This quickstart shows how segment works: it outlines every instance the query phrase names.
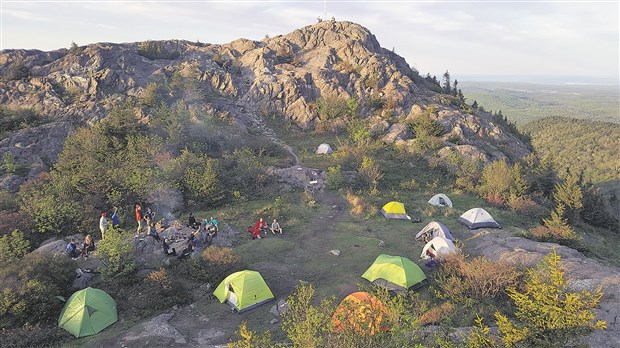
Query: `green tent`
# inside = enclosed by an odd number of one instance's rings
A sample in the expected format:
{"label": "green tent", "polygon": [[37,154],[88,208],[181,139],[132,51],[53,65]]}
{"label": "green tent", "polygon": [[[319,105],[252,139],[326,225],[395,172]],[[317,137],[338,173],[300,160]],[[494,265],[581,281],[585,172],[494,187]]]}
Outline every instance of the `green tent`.
{"label": "green tent", "polygon": [[274,296],[262,277],[259,272],[246,270],[231,274],[222,281],[215,290],[213,294],[218,298],[221,303],[228,302],[234,310],[240,312],[248,310],[269,301],[274,299]]}
{"label": "green tent", "polygon": [[58,326],[68,331],[76,337],[82,337],[96,334],[117,321],[117,316],[116,303],[112,297],[102,290],[89,287],[88,288],[75,292],[66,303],[58,319]]}
{"label": "green tent", "polygon": [[375,284],[396,291],[405,291],[413,286],[419,287],[423,285],[426,280],[426,276],[417,264],[407,258],[399,256],[392,256],[384,254],[378,256],[374,262],[365,272],[362,277]]}

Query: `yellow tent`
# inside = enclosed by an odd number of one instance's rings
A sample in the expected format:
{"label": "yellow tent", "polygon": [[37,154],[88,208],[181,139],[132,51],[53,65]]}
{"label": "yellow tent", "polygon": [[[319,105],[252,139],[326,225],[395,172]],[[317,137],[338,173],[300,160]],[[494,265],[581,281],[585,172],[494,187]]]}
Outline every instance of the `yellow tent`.
{"label": "yellow tent", "polygon": [[405,208],[403,203],[393,201],[384,205],[380,212],[387,218],[411,220],[410,216],[406,214]]}

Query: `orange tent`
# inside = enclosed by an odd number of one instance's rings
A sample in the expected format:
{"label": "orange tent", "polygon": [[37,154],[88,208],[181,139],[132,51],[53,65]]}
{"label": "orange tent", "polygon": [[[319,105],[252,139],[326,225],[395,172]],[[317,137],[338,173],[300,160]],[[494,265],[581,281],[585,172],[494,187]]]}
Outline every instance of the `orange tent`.
{"label": "orange tent", "polygon": [[374,296],[366,292],[354,292],[342,300],[332,317],[332,321],[335,331],[339,332],[345,329],[352,329],[359,334],[363,335],[368,334],[372,335],[376,334],[379,330],[384,331],[388,331],[389,327],[381,326],[386,309],[380,301]]}

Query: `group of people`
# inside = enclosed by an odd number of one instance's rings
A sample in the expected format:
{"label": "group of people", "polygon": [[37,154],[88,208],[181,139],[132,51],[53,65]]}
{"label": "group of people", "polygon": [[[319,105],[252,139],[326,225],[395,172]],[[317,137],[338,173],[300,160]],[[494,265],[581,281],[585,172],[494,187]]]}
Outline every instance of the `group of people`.
{"label": "group of people", "polygon": [[95,249],[95,245],[94,240],[90,234],[85,237],[81,247],[79,249],[75,238],[72,238],[70,242],[65,246],[65,252],[70,258],[75,259],[82,257],[88,257]]}
{"label": "group of people", "polygon": [[283,230],[277,219],[274,218],[270,228],[262,217],[257,220],[253,226],[248,228],[247,232],[251,233],[253,239],[258,239],[262,238],[261,233],[267,235],[268,231],[271,231],[275,236],[277,233],[282,234]]}
{"label": "group of people", "polygon": [[99,226],[101,233],[101,240],[105,240],[105,235],[108,229],[109,223],[111,222],[112,228],[116,228],[120,226],[120,220],[117,214],[118,208],[114,207],[113,213],[110,218],[111,221],[109,222],[107,218],[107,214],[104,210],[101,214],[100,220],[99,222]]}

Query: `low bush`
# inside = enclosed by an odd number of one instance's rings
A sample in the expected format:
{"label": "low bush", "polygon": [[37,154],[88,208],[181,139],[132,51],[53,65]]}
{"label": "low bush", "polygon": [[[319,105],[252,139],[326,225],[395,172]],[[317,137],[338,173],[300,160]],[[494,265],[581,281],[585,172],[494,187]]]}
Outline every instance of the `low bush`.
{"label": "low bush", "polygon": [[326,185],[329,190],[337,190],[344,186],[345,180],[342,170],[342,168],[339,164],[335,166],[328,167],[327,172],[327,178]]}
{"label": "low bush", "polygon": [[142,56],[150,60],[161,59],[173,60],[179,57],[180,53],[176,51],[170,51],[165,48],[162,44],[156,42],[150,41],[146,41],[141,43],[140,44],[137,53]]}
{"label": "low bush", "polygon": [[477,257],[471,260],[466,259],[465,254],[456,253],[444,257],[444,261],[441,265],[436,277],[436,281],[439,289],[436,293],[437,297],[467,304],[473,304],[471,299],[482,299],[495,298],[505,294],[507,288],[516,285],[520,276],[520,272],[513,266],[500,262],[494,262],[484,257]]}
{"label": "low bush", "polygon": [[102,272],[103,277],[109,279],[114,278],[127,279],[135,271],[136,265],[134,257],[133,236],[132,234],[121,229],[110,228],[107,232],[104,240],[99,242],[97,254],[104,265]]}
{"label": "low bush", "polygon": [[73,338],[71,334],[60,328],[55,322],[47,325],[31,325],[27,324],[18,328],[4,328],[0,330],[0,337],[2,337],[2,347],[10,348],[15,347],[56,347],[60,346],[65,342]]}
{"label": "low bush", "polygon": [[240,258],[232,249],[214,246],[211,246],[204,250],[201,257],[195,257],[190,259],[185,262],[181,262],[174,264],[173,268],[174,272],[194,281],[209,283],[214,287],[218,285],[224,278],[232,273],[242,270],[245,267]]}
{"label": "low bush", "polygon": [[24,238],[24,234],[18,230],[14,230],[11,234],[3,235],[5,236],[0,237],[0,263],[10,262],[17,259],[21,258],[25,255],[30,251],[30,242]]}
{"label": "low bush", "polygon": [[63,255],[53,257],[41,254],[30,254],[22,259],[6,264],[0,270],[0,286],[2,290],[0,294],[0,328],[13,328],[28,324],[36,324],[49,322],[55,320],[64,304],[55,297],[62,296],[68,297],[71,293],[70,287],[75,276],[75,262]]}

